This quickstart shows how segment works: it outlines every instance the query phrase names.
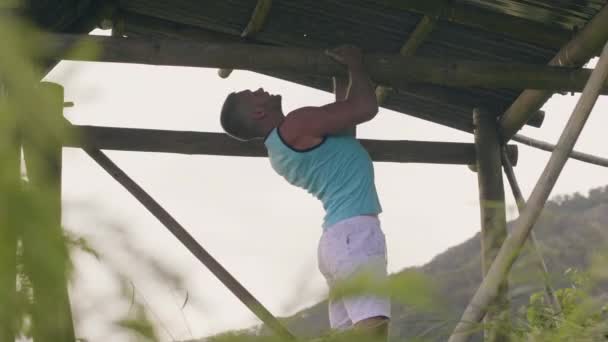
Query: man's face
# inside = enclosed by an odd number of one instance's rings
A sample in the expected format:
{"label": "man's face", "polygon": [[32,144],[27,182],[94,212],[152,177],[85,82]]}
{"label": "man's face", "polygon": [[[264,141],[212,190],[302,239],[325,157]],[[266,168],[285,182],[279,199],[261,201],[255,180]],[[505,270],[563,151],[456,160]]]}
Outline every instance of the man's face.
{"label": "man's face", "polygon": [[251,112],[253,115],[258,114],[263,114],[270,110],[280,109],[281,99],[281,95],[272,95],[267,92],[262,88],[260,88],[254,91],[248,90],[244,90],[236,94],[245,106],[252,108]]}

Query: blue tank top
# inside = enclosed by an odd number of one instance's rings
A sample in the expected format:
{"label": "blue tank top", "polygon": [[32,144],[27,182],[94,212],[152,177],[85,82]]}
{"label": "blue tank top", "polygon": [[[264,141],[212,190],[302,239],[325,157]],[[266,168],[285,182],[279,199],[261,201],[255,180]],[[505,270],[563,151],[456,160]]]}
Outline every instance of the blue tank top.
{"label": "blue tank top", "polygon": [[371,215],[378,214],[382,211],[375,186],[373,164],[369,155],[356,138],[347,135],[327,136],[318,146],[305,150],[297,150],[288,145],[281,137],[278,128],[274,128],[266,138],[264,142],[268,150],[269,159],[273,169],[291,184],[306,190],[322,202],[326,214],[322,225],[324,230],[341,220],[360,215]]}

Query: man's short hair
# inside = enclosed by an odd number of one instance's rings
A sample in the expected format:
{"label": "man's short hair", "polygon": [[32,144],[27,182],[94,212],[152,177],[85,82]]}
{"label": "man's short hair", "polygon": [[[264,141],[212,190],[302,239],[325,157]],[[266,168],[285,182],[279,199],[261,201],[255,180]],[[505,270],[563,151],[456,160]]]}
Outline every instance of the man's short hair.
{"label": "man's short hair", "polygon": [[248,115],[248,110],[252,110],[251,108],[247,108],[246,104],[242,103],[239,98],[237,93],[233,92],[227,96],[221,111],[220,122],[222,127],[227,134],[239,140],[245,141],[253,139],[258,137],[258,133],[256,129],[255,124],[252,119]]}

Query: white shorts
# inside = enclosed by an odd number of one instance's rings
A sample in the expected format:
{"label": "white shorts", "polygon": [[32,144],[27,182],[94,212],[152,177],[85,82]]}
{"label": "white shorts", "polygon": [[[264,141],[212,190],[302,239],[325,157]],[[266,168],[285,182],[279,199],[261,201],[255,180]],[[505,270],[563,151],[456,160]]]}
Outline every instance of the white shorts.
{"label": "white shorts", "polygon": [[[319,269],[326,279],[331,290],[336,283],[346,281],[365,271],[365,277],[371,277],[373,281],[383,282],[387,280],[387,258],[385,237],[381,229],[379,219],[374,216],[357,216],[339,222],[332,226],[327,228],[320,240],[318,250]],[[344,330],[364,319],[380,316],[390,318],[390,299],[372,295],[359,295],[330,300],[329,305],[329,321],[332,329]]]}

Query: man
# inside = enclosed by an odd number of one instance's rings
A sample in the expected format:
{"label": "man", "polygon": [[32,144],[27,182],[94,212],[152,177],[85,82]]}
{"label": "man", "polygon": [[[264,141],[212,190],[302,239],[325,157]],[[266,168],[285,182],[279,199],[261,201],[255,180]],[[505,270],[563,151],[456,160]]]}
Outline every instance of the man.
{"label": "man", "polygon": [[[319,107],[305,107],[297,109],[285,116],[282,111],[280,95],[269,95],[261,88],[254,92],[247,90],[230,94],[225,101],[221,115],[221,125],[227,133],[239,140],[264,139],[273,169],[290,183],[306,190],[322,201],[326,213],[323,225],[323,233],[318,247],[319,267],[331,289],[342,282],[356,278],[364,272],[375,281],[386,281],[386,243],[378,218],[381,209],[374,182],[373,164],[367,152],[354,137],[343,133],[359,124],[374,118],[378,111],[374,89],[364,68],[360,50],[351,46],[342,46],[327,53],[336,60],[347,66],[350,80],[350,88],[334,79],[335,95],[346,94],[341,100]],[[358,331],[386,339],[390,314],[390,302],[388,298],[365,293],[334,298],[329,301],[329,318],[332,329],[343,330],[353,327]]]}

